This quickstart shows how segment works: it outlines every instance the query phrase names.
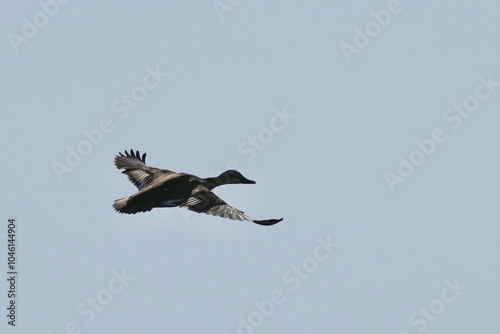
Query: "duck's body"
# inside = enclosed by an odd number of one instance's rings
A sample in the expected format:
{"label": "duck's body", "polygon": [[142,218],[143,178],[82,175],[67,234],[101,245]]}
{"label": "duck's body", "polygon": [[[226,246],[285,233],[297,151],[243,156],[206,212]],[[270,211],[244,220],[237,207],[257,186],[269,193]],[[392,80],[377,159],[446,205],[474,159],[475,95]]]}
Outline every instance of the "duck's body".
{"label": "duck's body", "polygon": [[131,214],[149,211],[156,207],[184,207],[196,212],[219,216],[236,220],[249,221],[262,225],[274,225],[283,219],[255,220],[249,217],[239,210],[232,207],[213,193],[212,189],[220,185],[241,183],[254,185],[255,181],[249,180],[235,170],[228,170],[217,177],[209,178],[200,178],[194,175],[183,173],[178,173],[168,170],[150,167],[145,164],[146,153],[141,156],[138,151],[131,151],[124,154],[120,153],[115,158],[115,167],[125,170],[123,172],[138,189],[137,193],[129,197],[119,199],[112,205],[117,212]]}

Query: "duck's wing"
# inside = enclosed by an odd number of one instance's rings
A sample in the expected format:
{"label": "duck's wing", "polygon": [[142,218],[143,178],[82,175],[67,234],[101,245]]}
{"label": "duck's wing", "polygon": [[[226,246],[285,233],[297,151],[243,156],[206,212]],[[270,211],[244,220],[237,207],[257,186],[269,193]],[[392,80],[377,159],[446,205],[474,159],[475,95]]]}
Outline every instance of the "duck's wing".
{"label": "duck's wing", "polygon": [[200,185],[194,189],[187,201],[181,206],[186,207],[190,210],[193,211],[235,220],[253,222],[262,225],[272,225],[281,221],[283,219],[256,220],[246,215],[241,211],[229,205],[211,191],[205,187]]}
{"label": "duck's wing", "polygon": [[127,176],[130,181],[140,190],[141,190],[151,184],[155,177],[154,174],[158,172],[162,172],[166,174],[171,173],[171,171],[158,169],[153,167],[148,166],[145,164],[146,152],[141,157],[139,151],[130,150],[130,152],[124,151],[126,153],[120,153],[116,155],[114,160],[115,166],[119,169],[124,169],[123,174]]}

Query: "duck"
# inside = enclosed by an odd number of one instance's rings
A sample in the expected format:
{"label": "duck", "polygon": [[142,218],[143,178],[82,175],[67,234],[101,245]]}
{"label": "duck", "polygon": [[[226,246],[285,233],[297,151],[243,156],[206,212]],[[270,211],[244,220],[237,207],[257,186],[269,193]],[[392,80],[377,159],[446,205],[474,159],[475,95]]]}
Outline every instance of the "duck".
{"label": "duck", "polygon": [[231,206],[211,191],[218,186],[229,184],[255,184],[256,182],[245,177],[239,172],[235,170],[228,170],[215,177],[201,178],[191,174],[174,172],[170,170],[156,168],[146,165],[146,152],[142,155],[137,151],[132,150],[115,155],[114,164],[119,169],[123,169],[122,173],[137,187],[138,192],[133,195],[115,200],[113,206],[118,213],[133,214],[150,211],[154,208],[171,207],[182,207],[195,212],[241,221],[247,221],[266,226],[273,225],[283,220],[283,218],[278,219],[256,220],[250,217],[243,212]]}

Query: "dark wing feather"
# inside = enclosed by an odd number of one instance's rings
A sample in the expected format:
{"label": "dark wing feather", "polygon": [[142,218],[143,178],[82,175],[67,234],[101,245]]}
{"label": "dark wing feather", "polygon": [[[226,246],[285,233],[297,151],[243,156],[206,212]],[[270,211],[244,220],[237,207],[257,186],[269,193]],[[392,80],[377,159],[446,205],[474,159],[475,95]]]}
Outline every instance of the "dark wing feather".
{"label": "dark wing feather", "polygon": [[120,152],[119,155],[115,156],[115,166],[119,169],[125,169],[140,168],[149,167],[145,163],[146,153],[144,153],[141,158],[139,151],[134,152],[133,150],[130,150],[130,154],[127,150],[124,154]]}
{"label": "dark wing feather", "polygon": [[141,156],[138,150],[135,152],[131,149],[129,154],[126,150],[124,154],[120,152],[119,155],[115,156],[114,162],[116,167],[119,169],[125,169],[122,173],[126,175],[131,182],[140,190],[141,190],[147,186],[152,182],[154,178],[154,173],[159,169],[150,167],[145,164],[146,152]]}
{"label": "dark wing feather", "polygon": [[192,211],[198,212],[230,219],[244,221],[255,221],[246,215],[241,211],[229,205],[209,190],[203,186],[197,186],[192,193],[186,202],[182,205]]}

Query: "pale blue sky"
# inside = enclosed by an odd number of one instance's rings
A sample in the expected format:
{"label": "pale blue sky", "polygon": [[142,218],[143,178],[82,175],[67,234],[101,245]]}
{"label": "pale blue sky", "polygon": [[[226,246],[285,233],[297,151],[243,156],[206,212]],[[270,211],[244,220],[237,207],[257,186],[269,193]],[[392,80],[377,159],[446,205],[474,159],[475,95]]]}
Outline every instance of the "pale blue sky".
{"label": "pale blue sky", "polygon": [[[0,65],[2,104],[0,131],[3,161],[2,215],[0,227],[1,267],[5,269],[7,217],[18,219],[18,315],[16,328],[9,327],[2,312],[1,333],[295,333],[498,333],[500,301],[498,258],[500,163],[500,84],[499,3],[492,1],[256,1],[68,1],[34,1],[0,1],[2,61]],[[285,218],[282,223],[269,227],[193,213],[175,207],[129,216],[115,213],[111,206],[115,199],[133,194],[137,189],[112,165],[115,154],[128,148],[146,152],[148,165],[206,177],[236,167],[256,185],[229,185],[216,191],[224,200],[256,219]],[[0,306],[5,311],[7,282],[0,280]],[[69,149],[86,156],[68,158]]]}

